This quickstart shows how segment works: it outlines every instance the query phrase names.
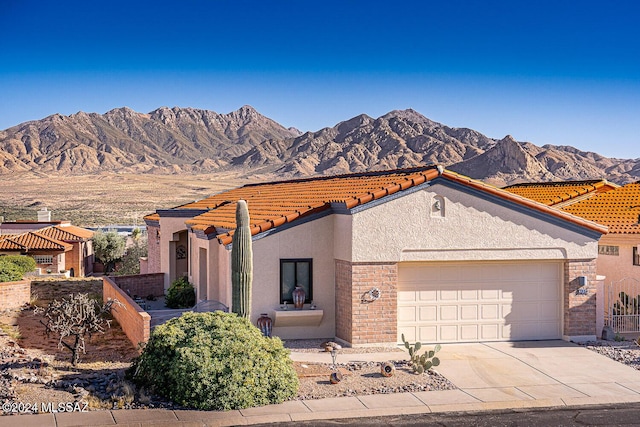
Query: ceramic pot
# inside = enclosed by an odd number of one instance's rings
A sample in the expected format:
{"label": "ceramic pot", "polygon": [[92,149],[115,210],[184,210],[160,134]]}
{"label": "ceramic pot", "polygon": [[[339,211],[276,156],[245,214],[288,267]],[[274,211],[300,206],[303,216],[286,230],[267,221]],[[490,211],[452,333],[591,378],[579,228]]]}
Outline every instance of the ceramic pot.
{"label": "ceramic pot", "polygon": [[387,377],[392,377],[395,372],[395,367],[393,363],[391,362],[386,362],[381,365],[381,372],[382,376]]}
{"label": "ceramic pot", "polygon": [[306,294],[304,290],[301,286],[297,285],[296,286],[295,288],[292,292],[292,296],[295,310],[296,309],[302,309],[306,298]]}
{"label": "ceramic pot", "polygon": [[272,331],[273,320],[269,317],[267,313],[262,313],[260,317],[257,321],[256,324],[257,326],[265,337],[271,337]]}
{"label": "ceramic pot", "polygon": [[336,384],[338,383],[342,380],[343,376],[340,372],[336,371],[330,374],[330,380],[331,384]]}

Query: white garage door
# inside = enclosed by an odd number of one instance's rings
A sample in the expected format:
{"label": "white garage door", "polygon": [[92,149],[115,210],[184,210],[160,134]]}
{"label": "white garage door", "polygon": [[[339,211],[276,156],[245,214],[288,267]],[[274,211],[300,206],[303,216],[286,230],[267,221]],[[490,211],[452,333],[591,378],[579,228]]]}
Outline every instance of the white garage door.
{"label": "white garage door", "polygon": [[511,263],[479,262],[475,263],[405,263],[399,265],[398,302],[398,343],[403,332],[407,340],[431,343],[492,341],[550,339],[561,339],[561,297],[562,269],[560,263],[548,262],[517,262]]}

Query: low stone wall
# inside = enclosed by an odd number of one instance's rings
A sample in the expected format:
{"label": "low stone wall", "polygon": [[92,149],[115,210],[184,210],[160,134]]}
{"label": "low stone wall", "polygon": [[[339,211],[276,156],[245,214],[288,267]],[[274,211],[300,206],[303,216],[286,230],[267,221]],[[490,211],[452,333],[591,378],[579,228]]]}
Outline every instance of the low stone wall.
{"label": "low stone wall", "polygon": [[137,296],[144,298],[150,295],[157,297],[164,296],[164,273],[152,273],[150,274],[145,274],[122,276],[110,276],[114,283],[132,297]]}
{"label": "low stone wall", "polygon": [[128,338],[136,348],[141,343],[145,343],[149,340],[150,334],[150,315],[137,305],[132,298],[128,296],[124,290],[118,287],[111,276],[103,278],[103,297],[104,303],[111,299],[117,299],[123,306],[115,306],[111,313],[117,321]]}
{"label": "low stone wall", "polygon": [[4,310],[18,308],[25,304],[30,302],[31,290],[31,282],[28,280],[21,280],[23,281],[6,282],[0,283],[0,310]]}

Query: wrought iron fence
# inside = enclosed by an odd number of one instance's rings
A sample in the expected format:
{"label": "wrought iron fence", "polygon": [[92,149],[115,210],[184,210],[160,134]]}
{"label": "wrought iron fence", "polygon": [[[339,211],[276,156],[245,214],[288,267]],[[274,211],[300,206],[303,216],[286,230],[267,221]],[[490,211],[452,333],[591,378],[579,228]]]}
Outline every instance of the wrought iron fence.
{"label": "wrought iron fence", "polygon": [[623,333],[640,332],[640,280],[633,278],[626,278],[619,281],[610,283],[605,292],[605,325],[609,326],[617,333]]}

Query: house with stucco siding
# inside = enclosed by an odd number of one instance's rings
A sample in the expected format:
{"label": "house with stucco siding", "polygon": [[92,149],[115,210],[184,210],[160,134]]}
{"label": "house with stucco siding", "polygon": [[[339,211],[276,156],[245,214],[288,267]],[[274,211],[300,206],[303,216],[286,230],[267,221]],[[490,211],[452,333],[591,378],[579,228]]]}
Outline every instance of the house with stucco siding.
{"label": "house with stucco siding", "polygon": [[[607,227],[435,166],[313,178],[247,185],[170,209],[159,210],[145,217],[149,239],[148,272],[165,272],[165,289],[176,278],[186,275],[195,286],[198,300],[216,300],[231,305],[230,252],[235,223],[235,204],[241,198],[248,202],[253,238],[254,275],[252,301],[252,322],[265,312],[274,320],[274,334],[283,338],[335,338],[353,346],[399,343],[402,333],[411,341],[430,343],[549,339],[590,340],[596,337],[596,262],[599,238],[607,232]],[[307,300],[303,310],[291,309],[291,290],[296,283],[305,288]]]}

